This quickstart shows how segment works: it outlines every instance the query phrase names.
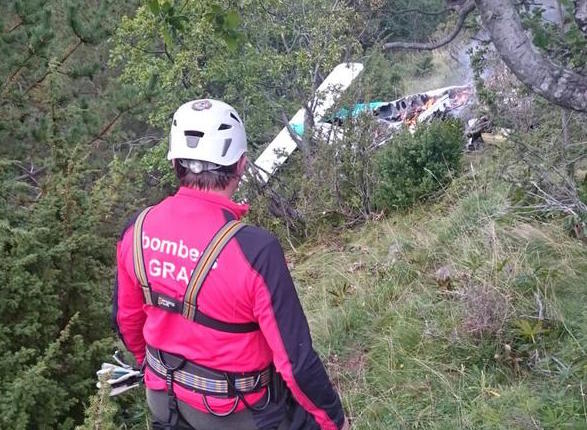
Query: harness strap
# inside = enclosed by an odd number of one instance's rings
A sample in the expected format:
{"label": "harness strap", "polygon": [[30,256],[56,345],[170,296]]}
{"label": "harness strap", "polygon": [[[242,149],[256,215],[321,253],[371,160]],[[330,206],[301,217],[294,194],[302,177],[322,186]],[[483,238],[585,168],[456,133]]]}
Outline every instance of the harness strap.
{"label": "harness strap", "polygon": [[232,398],[244,394],[261,391],[264,387],[269,387],[272,380],[272,366],[260,371],[236,373],[218,371],[186,361],[183,357],[148,346],[146,353],[146,362],[150,369],[162,379],[169,375],[169,367],[173,365],[173,381],[183,387],[192,390],[201,394],[224,398]]}
{"label": "harness strap", "polygon": [[256,331],[260,328],[256,322],[238,323],[226,322],[219,320],[197,311],[197,297],[208,274],[222,250],[240,229],[246,226],[238,221],[230,221],[216,233],[200,257],[196,267],[193,271],[185,293],[183,302],[160,292],[153,291],[148,280],[142,244],[142,234],[144,221],[151,207],[147,207],[139,215],[134,223],[133,240],[133,262],[135,275],[141,286],[145,303],[172,312],[181,314],[188,319],[210,328],[220,331],[232,333],[247,333]]}
{"label": "harness strap", "polygon": [[217,258],[220,253],[232,238],[245,225],[236,220],[230,221],[219,230],[210,242],[201,256],[193,272],[187,287],[184,299],[183,313],[184,317],[190,320],[195,320],[197,309],[197,298],[204,282],[209,272],[212,268]]}
{"label": "harness strap", "polygon": [[173,383],[175,379],[175,372],[182,368],[186,361],[183,357],[178,363],[172,365],[167,363],[158,350],[158,358],[164,370],[165,374],[164,374],[167,390],[169,414],[168,422],[165,424],[165,428],[169,430],[176,430],[180,415],[177,398],[173,388]]}
{"label": "harness strap", "polygon": [[151,288],[147,277],[142,244],[142,237],[143,225],[145,218],[151,207],[146,207],[139,215],[134,223],[133,236],[133,262],[135,275],[142,288],[145,304],[152,305],[154,304],[151,292]]}
{"label": "harness strap", "polygon": [[205,314],[200,311],[196,313],[194,320],[196,322],[207,327],[220,331],[232,333],[248,333],[253,332],[259,330],[259,326],[257,322],[239,323],[229,323],[218,320],[209,316]]}

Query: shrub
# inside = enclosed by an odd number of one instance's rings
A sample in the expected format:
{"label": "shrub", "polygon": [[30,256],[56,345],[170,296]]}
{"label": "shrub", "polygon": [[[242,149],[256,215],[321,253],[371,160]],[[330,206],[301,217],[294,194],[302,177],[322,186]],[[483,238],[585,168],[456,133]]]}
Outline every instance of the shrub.
{"label": "shrub", "polygon": [[579,191],[579,196],[581,201],[587,205],[587,173],[586,173],[580,186]]}
{"label": "shrub", "polygon": [[461,123],[455,119],[446,121],[435,121],[427,125],[419,126],[413,134],[407,130],[397,135],[377,157],[377,169],[378,185],[375,195],[375,205],[381,209],[392,209],[408,207],[441,188],[451,180],[454,172],[458,170],[460,164],[464,142],[463,128]]}
{"label": "shrub", "polygon": [[270,185],[255,193],[254,189],[244,191],[249,193],[247,200],[251,203],[250,222],[264,226],[286,240],[296,242],[328,232],[334,228],[346,228],[368,219],[371,213],[371,203],[374,180],[374,169],[373,154],[375,150],[373,136],[376,123],[370,115],[362,115],[343,124],[343,132],[335,136],[312,136],[307,152],[297,151],[290,156],[286,164],[280,168],[279,175],[271,179]]}

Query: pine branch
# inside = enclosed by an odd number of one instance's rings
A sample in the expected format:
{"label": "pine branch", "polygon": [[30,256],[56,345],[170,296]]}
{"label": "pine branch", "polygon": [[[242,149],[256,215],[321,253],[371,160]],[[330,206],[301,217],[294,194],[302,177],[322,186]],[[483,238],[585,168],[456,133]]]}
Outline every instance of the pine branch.
{"label": "pine branch", "polygon": [[30,53],[29,55],[24,61],[9,77],[5,82],[3,85],[2,93],[1,91],[0,96],[3,97],[6,93],[11,84],[15,81],[25,68],[29,60],[33,57],[34,53]]}
{"label": "pine branch", "polygon": [[[78,39],[77,43],[69,49],[65,53],[60,60],[59,63],[61,66],[83,43],[82,39]],[[43,83],[50,73],[48,69],[41,78],[36,81],[24,91],[24,95],[28,94],[31,90]]]}
{"label": "pine branch", "polygon": [[106,124],[102,128],[100,132],[89,141],[86,145],[90,146],[102,139],[105,135],[109,133],[112,128],[113,128],[123,115],[129,112],[141,104],[142,104],[143,100],[142,100],[124,109],[119,112]]}
{"label": "pine branch", "polygon": [[434,50],[442,47],[453,41],[461,31],[464,25],[466,19],[475,8],[475,4],[472,0],[468,0],[463,6],[458,9],[458,19],[455,28],[444,38],[438,41],[428,42],[406,42],[402,41],[385,43],[382,48],[386,50],[399,49],[424,50]]}
{"label": "pine branch", "polygon": [[17,29],[24,24],[22,20],[18,20],[20,21],[18,22],[8,29],[6,30],[4,34],[9,34]]}

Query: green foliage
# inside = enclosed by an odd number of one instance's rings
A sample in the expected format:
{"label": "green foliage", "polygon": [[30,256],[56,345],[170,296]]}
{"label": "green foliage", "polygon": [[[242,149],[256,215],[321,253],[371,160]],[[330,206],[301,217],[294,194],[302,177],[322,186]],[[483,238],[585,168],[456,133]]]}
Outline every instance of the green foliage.
{"label": "green foliage", "polygon": [[550,58],[577,70],[579,72],[584,71],[587,64],[587,40],[579,29],[573,17],[574,11],[574,6],[573,2],[566,0],[560,0],[562,7],[561,11],[563,15],[561,18],[564,24],[554,23],[543,18],[544,10],[539,7],[532,8],[531,11],[524,14],[524,24],[532,33],[534,45],[547,53]]}
{"label": "green foliage", "polygon": [[522,320],[515,321],[516,331],[519,336],[526,341],[536,345],[537,337],[548,331],[543,328],[543,323],[541,320],[532,322],[525,319],[520,319]]}
{"label": "green foliage", "polygon": [[246,122],[249,142],[253,150],[271,139],[282,126],[279,122],[282,111],[289,115],[310,97],[319,75],[324,76],[347,55],[359,48],[356,39],[349,31],[356,17],[351,8],[339,2],[333,8],[329,1],[319,1],[307,3],[271,1],[267,2],[246,2],[237,8],[226,8],[222,2],[212,0],[202,1],[189,0],[185,2],[149,2],[148,6],[140,7],[132,18],[124,17],[114,39],[114,45],[110,55],[112,65],[121,68],[120,82],[139,94],[144,94],[150,82],[155,78],[157,82],[149,109],[143,116],[155,127],[167,129],[170,114],[186,100],[207,97],[219,98],[235,106]]}
{"label": "green foliage", "polygon": [[[557,221],[539,222],[515,212],[508,200],[509,187],[495,176],[495,155],[491,149],[482,154],[467,155],[471,172],[454,180],[439,201],[418,206],[408,212],[391,214],[387,219],[364,226],[357,231],[346,231],[328,236],[328,240],[302,246],[290,255],[293,272],[311,327],[317,349],[321,352],[343,396],[344,405],[353,420],[353,429],[396,429],[415,428],[438,429],[583,428],[585,421],[583,403],[587,317],[584,311],[586,292],[581,281],[587,275],[586,248],[566,235]],[[439,287],[434,274],[441,265],[451,267],[451,290]],[[543,322],[538,319],[537,295],[543,306]]]}
{"label": "green foliage", "polygon": [[237,10],[226,10],[217,5],[212,5],[209,11],[204,15],[208,20],[214,29],[215,33],[221,36],[225,42],[228,48],[234,52],[238,48],[239,44],[243,42],[244,38],[240,32],[239,29],[241,25],[241,18]]}
{"label": "green foliage", "polygon": [[[495,164],[500,167],[495,173],[514,185],[511,196],[514,204],[534,214],[546,217],[566,216],[569,233],[579,238],[583,237],[581,222],[587,218],[587,207],[582,196],[582,191],[587,153],[583,140],[587,131],[585,115],[562,110],[529,92],[512,74],[498,57],[497,53],[487,49],[479,49],[472,55],[472,62],[477,92],[482,108],[492,120],[498,134],[507,135],[507,143],[497,139],[493,143],[503,147],[499,154],[503,158]],[[574,31],[575,23],[569,23],[569,2],[562,2],[567,9],[563,26],[546,21],[537,7],[531,15],[526,15],[526,22],[541,49],[546,50],[548,56],[581,72],[585,58],[584,52],[574,54],[566,38]]]}
{"label": "green foliage", "polygon": [[582,202],[586,204],[587,206],[587,174],[584,174],[583,180],[580,182],[579,189],[579,196]]}
{"label": "green foliage", "polygon": [[[4,299],[0,305],[0,427],[20,429],[39,428],[73,429],[84,421],[84,406],[89,405],[83,428],[143,428],[146,420],[144,401],[140,396],[120,400],[114,409],[102,392],[95,394],[95,370],[116,345],[108,322],[116,238],[131,212],[171,191],[176,183],[164,155],[169,115],[187,99],[211,96],[233,103],[246,121],[252,154],[281,128],[280,118],[297,110],[334,65],[372,50],[380,20],[346,2],[316,2],[248,1],[241,2],[152,0],[137,2],[70,0],[14,0],[3,6],[0,41],[0,140],[0,286]],[[309,221],[296,226],[303,236],[367,218],[370,208],[372,172],[369,125],[349,126],[348,137],[336,146],[320,145],[308,153],[317,157],[304,178],[291,171],[295,180],[286,191]],[[371,94],[387,98],[401,93],[399,72],[385,73],[391,62],[380,54],[373,56],[369,86],[380,85]],[[316,182],[329,210],[323,214],[311,184]],[[303,158],[291,164],[308,168]],[[414,33],[408,25],[403,34]],[[337,190],[328,188],[333,180]]]}
{"label": "green foliage", "polygon": [[431,54],[426,54],[428,55],[423,55],[416,64],[416,76],[421,77],[419,76],[424,76],[431,73],[433,70],[433,58]]}
{"label": "green foliage", "polygon": [[496,99],[496,93],[486,86],[483,77],[486,68],[488,67],[486,58],[487,52],[487,48],[479,48],[473,52],[469,52],[470,56],[470,62],[473,73],[473,79],[477,96],[480,103],[481,108],[491,115],[492,118],[497,117],[498,113]]}
{"label": "green foliage", "polygon": [[378,165],[377,176],[379,181],[376,197],[378,207],[387,209],[406,208],[427,197],[447,184],[459,169],[461,160],[464,142],[462,125],[457,120],[435,121],[428,125],[418,126],[413,134],[407,130],[394,137],[393,141],[378,156]]}
{"label": "green foliage", "polygon": [[0,149],[0,288],[5,298],[0,304],[0,388],[3,393],[0,403],[0,427],[18,429],[50,428],[71,429],[83,419],[85,402],[95,389],[95,370],[115,345],[108,317],[111,305],[112,266],[116,238],[129,212],[127,201],[135,201],[141,188],[131,182],[136,170],[132,157],[125,162],[115,160],[124,145],[109,145],[119,139],[123,141],[133,135],[132,131],[118,132],[115,125],[137,102],[134,94],[109,85],[109,72],[102,65],[108,49],[107,40],[118,18],[133,3],[69,1],[63,2],[12,1],[3,12],[9,29],[0,36],[0,50],[4,59],[0,68],[0,137],[4,143]]}
{"label": "green foliage", "polygon": [[[116,238],[130,213],[172,191],[176,183],[165,157],[165,138],[170,114],[185,100],[212,96],[233,103],[246,121],[252,156],[282,128],[281,117],[297,110],[332,67],[342,61],[363,59],[368,68],[341,103],[396,98],[407,86],[406,76],[429,76],[435,56],[383,53],[377,48],[380,38],[423,40],[434,32],[443,15],[425,19],[405,9],[440,10],[442,0],[339,2],[149,0],[145,2],[20,0],[7,2],[0,18],[0,141],[0,313],[0,428],[24,429],[146,428],[147,414],[142,391],[111,401],[105,389],[95,394],[95,370],[116,345],[108,324]],[[586,273],[584,252],[552,226],[529,227],[520,219],[502,219],[509,207],[507,186],[460,195],[474,185],[467,176],[454,182],[441,206],[432,208],[433,218],[416,210],[412,218],[385,221],[351,236],[334,237],[329,251],[314,253],[304,261],[304,244],[294,259],[302,264],[296,275],[318,344],[333,369],[338,356],[352,364],[333,371],[357,428],[497,428],[520,422],[523,427],[581,426],[584,412],[577,381],[586,376],[579,352],[585,348],[584,291],[577,289]],[[294,155],[272,184],[251,197],[251,220],[280,233],[295,246],[308,237],[332,235],[373,217],[374,189],[381,178],[384,207],[405,207],[445,185],[459,166],[461,126],[436,124],[396,138],[381,156],[385,173],[376,175],[373,120],[364,117],[346,123],[343,137],[331,140],[304,135],[308,147]],[[573,24],[559,37],[548,28],[536,36],[543,49],[584,68],[584,41]],[[551,118],[509,115],[502,123],[531,133],[524,136],[548,146],[558,128]],[[436,265],[453,261],[462,293],[451,295],[436,291],[430,280]],[[531,318],[536,290],[541,292],[549,319],[539,326]],[[571,142],[582,132],[580,116],[570,120]],[[504,358],[503,342],[511,342],[514,357]],[[490,324],[476,324],[489,316]]]}
{"label": "green foliage", "polygon": [[[4,219],[1,246],[1,274],[2,290],[8,299],[2,302],[0,323],[3,350],[0,359],[0,382],[5,395],[0,402],[1,420],[7,428],[38,428],[48,426],[70,428],[83,411],[81,401],[87,397],[93,385],[93,375],[100,359],[113,347],[108,320],[110,289],[105,287],[111,283],[112,236],[103,236],[98,232],[103,222],[96,217],[101,212],[91,209],[92,198],[103,199],[105,195],[86,194],[80,186],[84,176],[72,163],[66,163],[67,176],[56,170],[45,185],[44,196],[24,211],[4,202],[3,207],[13,212]],[[57,342],[52,341],[61,334]]]}
{"label": "green foliage", "polygon": [[109,386],[105,381],[109,378],[103,376],[101,379],[102,384],[98,392],[91,397],[89,405],[86,410],[86,417],[83,425],[76,427],[76,430],[116,430],[118,427],[114,424],[117,410],[116,406],[112,399],[110,399],[109,394],[110,393]]}
{"label": "green foliage", "polygon": [[402,78],[404,71],[401,64],[394,63],[386,54],[379,49],[375,48],[368,55],[363,72],[342,97],[338,104],[351,104],[358,100],[368,101],[385,100],[393,100],[403,96],[404,88]]}
{"label": "green foliage", "polygon": [[351,226],[364,221],[370,217],[372,208],[372,195],[375,182],[373,155],[376,150],[373,139],[376,123],[370,115],[363,115],[356,119],[345,123],[341,134],[311,138],[309,148],[295,152],[280,170],[279,177],[272,178],[271,185],[257,194],[252,190],[242,190],[253,197],[249,219],[253,222],[269,228],[283,238],[296,242],[318,236],[335,228]]}
{"label": "green foliage", "polygon": [[587,158],[587,148],[582,142],[587,131],[585,115],[572,114],[556,109],[544,101],[528,97],[515,105],[509,106],[500,113],[509,124],[517,124],[517,128],[508,137],[508,144],[504,146],[501,156],[499,174],[515,186],[512,193],[512,199],[517,206],[546,217],[562,215],[569,217],[569,232],[571,233],[573,224],[587,218],[587,207],[581,195]]}
{"label": "green foliage", "polygon": [[378,37],[387,40],[409,40],[420,41],[427,40],[436,29],[445,19],[442,13],[435,15],[422,15],[418,10],[428,12],[441,11],[447,6],[443,0],[420,0],[416,2],[408,0],[371,0],[365,3],[371,5],[367,12],[363,12],[365,21],[369,23],[363,30],[362,40],[367,43],[375,44],[379,42]]}

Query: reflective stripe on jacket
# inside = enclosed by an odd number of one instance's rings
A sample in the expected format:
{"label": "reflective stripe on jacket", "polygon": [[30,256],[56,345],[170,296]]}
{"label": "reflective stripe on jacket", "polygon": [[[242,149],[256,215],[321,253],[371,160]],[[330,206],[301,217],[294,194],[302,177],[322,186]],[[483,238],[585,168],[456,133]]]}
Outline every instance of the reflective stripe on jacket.
{"label": "reflective stripe on jacket", "polygon": [[[257,322],[261,330],[249,333],[228,333],[215,330],[187,320],[181,315],[143,304],[142,291],[134,273],[132,251],[132,221],[123,234],[117,248],[117,276],[113,304],[113,320],[124,343],[140,363],[144,361],[146,344],[179,355],[200,365],[230,372],[256,371],[265,368],[273,361],[297,401],[314,419],[321,429],[337,429],[343,426],[344,416],[339,397],[333,389],[323,365],[313,348],[308,325],[286,264],[282,249],[275,237],[259,227],[247,226],[238,232],[221,253],[203,285],[197,303],[204,313],[221,321],[238,323]],[[248,208],[217,194],[181,187],[178,192],[152,208],[143,225],[143,249],[148,279],[153,289],[181,301],[192,270],[203,250],[213,236],[228,220],[241,218]],[[206,410],[200,395],[176,385],[175,390],[179,399],[202,411]],[[152,390],[165,390],[165,382],[147,369],[144,382]],[[208,397],[208,403],[217,412],[227,411],[233,405],[233,400]],[[252,404],[264,397],[262,392],[247,395],[248,402]],[[244,407],[241,401],[238,411]]]}

